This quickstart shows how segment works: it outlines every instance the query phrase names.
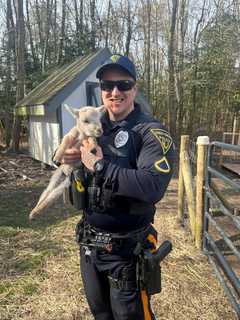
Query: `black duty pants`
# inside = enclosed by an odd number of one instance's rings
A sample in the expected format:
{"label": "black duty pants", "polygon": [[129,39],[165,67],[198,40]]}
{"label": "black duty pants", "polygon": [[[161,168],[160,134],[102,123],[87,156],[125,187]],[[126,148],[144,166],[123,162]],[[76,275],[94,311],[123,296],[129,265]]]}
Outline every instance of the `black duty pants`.
{"label": "black duty pants", "polygon": [[[150,299],[145,291],[138,291],[136,283],[136,258],[131,251],[122,255],[116,254],[111,254],[105,251],[101,251],[94,249],[89,250],[87,247],[80,247],[80,257],[81,273],[87,299],[92,313],[96,320],[151,320],[155,319],[150,307]],[[124,288],[118,285],[114,285],[114,280],[121,280],[124,284]]]}

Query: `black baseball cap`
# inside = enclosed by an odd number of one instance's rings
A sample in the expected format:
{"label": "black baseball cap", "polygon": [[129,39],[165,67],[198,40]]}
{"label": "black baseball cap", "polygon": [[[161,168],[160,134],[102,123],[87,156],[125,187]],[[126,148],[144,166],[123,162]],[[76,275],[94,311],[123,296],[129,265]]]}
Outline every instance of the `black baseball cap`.
{"label": "black baseball cap", "polygon": [[135,81],[136,79],[136,71],[134,63],[126,56],[120,55],[121,54],[117,54],[113,55],[100,67],[96,74],[96,77],[101,80],[103,72],[107,70],[108,69],[114,68],[118,68],[123,70],[127,72]]}

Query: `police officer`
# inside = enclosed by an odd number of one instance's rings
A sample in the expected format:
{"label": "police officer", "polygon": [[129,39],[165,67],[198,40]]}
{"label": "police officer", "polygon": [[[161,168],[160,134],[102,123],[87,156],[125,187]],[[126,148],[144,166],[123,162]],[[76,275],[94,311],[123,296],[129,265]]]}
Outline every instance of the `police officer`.
{"label": "police officer", "polygon": [[154,204],[161,200],[171,179],[174,159],[173,141],[166,128],[151,116],[143,113],[138,104],[134,102],[137,90],[136,85],[136,72],[134,64],[127,56],[114,55],[98,70],[96,75],[100,82],[101,95],[106,111],[102,118],[103,134],[98,140],[98,147],[93,151],[93,146],[86,140],[80,150],[70,149],[65,152],[64,163],[72,163],[80,158],[87,172],[84,180],[87,197],[86,206],[84,210],[84,220],[77,231],[81,234],[80,240],[81,272],[87,299],[94,318],[98,320],[130,320],[155,319],[150,306],[150,292],[143,286],[139,282],[141,271],[139,267],[139,256],[143,248],[152,251],[156,250],[156,231],[152,226],[155,210]]}

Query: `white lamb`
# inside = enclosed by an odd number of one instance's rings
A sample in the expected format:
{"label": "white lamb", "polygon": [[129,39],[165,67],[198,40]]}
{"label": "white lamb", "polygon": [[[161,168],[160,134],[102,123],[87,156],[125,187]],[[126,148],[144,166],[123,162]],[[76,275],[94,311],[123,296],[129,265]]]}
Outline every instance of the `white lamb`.
{"label": "white lamb", "polygon": [[[92,144],[96,145],[96,138],[101,136],[102,134],[101,116],[105,109],[103,106],[97,108],[89,106],[83,107],[79,109],[75,109],[65,105],[64,106],[73,116],[77,120],[76,126],[71,129],[68,134],[65,135],[54,157],[54,161],[61,162],[66,150],[72,147],[79,149],[84,139],[91,139]],[[44,209],[51,204],[58,198],[63,194],[65,188],[70,187],[70,177],[71,173],[77,165],[76,163],[74,166],[67,164],[61,164],[53,174],[47,187],[41,195],[39,200],[37,204],[30,213],[29,217],[30,221]]]}

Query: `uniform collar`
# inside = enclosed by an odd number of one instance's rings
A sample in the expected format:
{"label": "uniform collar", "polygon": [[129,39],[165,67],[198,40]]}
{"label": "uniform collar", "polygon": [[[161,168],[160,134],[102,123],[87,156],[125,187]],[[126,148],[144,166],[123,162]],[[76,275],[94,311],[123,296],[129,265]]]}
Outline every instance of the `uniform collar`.
{"label": "uniform collar", "polygon": [[137,118],[139,114],[140,110],[140,106],[136,103],[134,103],[134,109],[128,114],[126,118],[120,121],[116,121],[116,122],[110,120],[107,112],[103,115],[102,119],[102,123],[104,128],[108,128],[111,131],[113,131],[119,128],[125,128],[132,124]]}

